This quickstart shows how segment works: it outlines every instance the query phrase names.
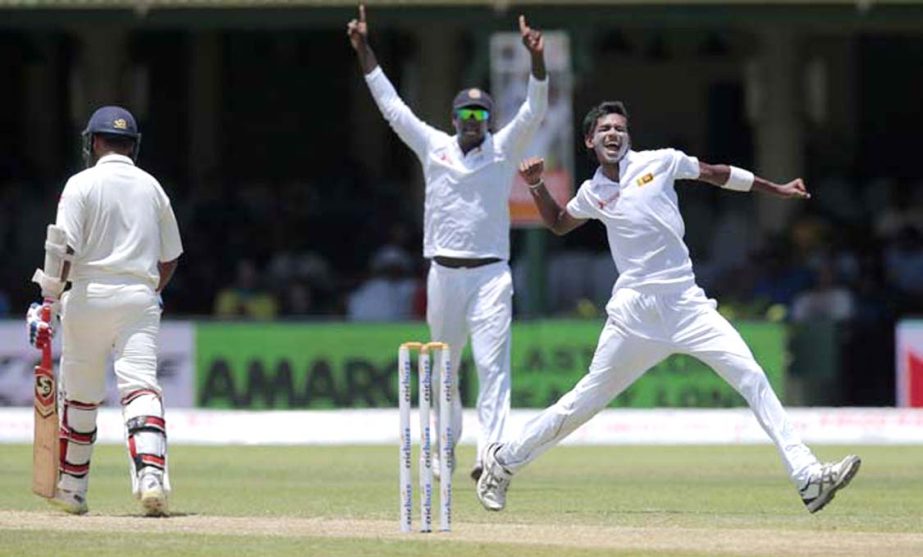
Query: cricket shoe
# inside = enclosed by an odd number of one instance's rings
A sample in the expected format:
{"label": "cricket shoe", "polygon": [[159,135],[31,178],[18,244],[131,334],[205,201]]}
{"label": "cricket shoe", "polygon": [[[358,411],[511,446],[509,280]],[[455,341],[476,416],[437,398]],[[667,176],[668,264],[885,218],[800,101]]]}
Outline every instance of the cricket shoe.
{"label": "cricket shoe", "polygon": [[139,477],[140,493],[140,499],[144,512],[145,516],[154,517],[162,517],[168,515],[167,506],[167,499],[163,484],[163,473],[158,470],[156,471],[145,472]]}
{"label": "cricket shoe", "polygon": [[850,455],[835,463],[825,463],[820,468],[799,491],[802,500],[809,512],[814,513],[824,508],[834,497],[837,491],[847,486],[860,468],[861,460],[858,456]]}
{"label": "cricket shoe", "polygon": [[499,511],[505,507],[507,491],[513,474],[507,470],[497,461],[496,454],[503,444],[497,443],[491,443],[485,447],[481,457],[483,465],[482,473],[477,481],[476,493],[479,500],[486,510]]}
{"label": "cricket shoe", "polygon": [[48,499],[50,504],[59,509],[70,514],[81,515],[88,513],[88,506],[86,500],[85,493],[60,489],[56,489],[54,497]]}

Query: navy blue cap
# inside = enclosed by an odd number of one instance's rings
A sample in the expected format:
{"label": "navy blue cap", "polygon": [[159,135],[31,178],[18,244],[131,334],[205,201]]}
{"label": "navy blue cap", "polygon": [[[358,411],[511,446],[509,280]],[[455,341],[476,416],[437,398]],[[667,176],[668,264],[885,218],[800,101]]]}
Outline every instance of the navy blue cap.
{"label": "navy blue cap", "polygon": [[490,96],[484,91],[478,88],[469,88],[461,91],[457,94],[453,102],[453,110],[465,107],[480,107],[492,112],[493,101]]}
{"label": "navy blue cap", "polygon": [[121,107],[115,106],[105,106],[96,110],[89,120],[86,128],[83,132],[84,135],[93,134],[101,134],[120,135],[138,139],[140,135],[135,119],[129,111]]}

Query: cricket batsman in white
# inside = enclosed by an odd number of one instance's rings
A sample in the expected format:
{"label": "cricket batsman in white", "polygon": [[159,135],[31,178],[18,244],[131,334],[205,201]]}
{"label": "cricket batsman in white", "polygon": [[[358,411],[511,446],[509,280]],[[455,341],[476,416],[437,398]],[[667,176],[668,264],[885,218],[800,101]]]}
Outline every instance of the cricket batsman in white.
{"label": "cricket batsman in white", "polygon": [[[83,151],[86,169],[67,180],[58,206],[56,224],[49,225],[46,246],[46,269],[37,271],[33,280],[41,285],[44,304],[60,310],[63,339],[60,378],[63,396],[59,482],[52,503],[70,514],[86,514],[88,507],[86,499],[98,408],[105,398],[105,376],[107,357],[112,354],[126,429],[133,493],[140,501],[146,516],[166,516],[168,491],[166,430],[161,390],[157,380],[157,344],[161,313],[160,293],[172,277],[183,248],[170,200],[156,179],[135,165],[141,137],[131,112],[116,106],[104,106],[93,114],[83,134]],[[50,341],[55,329],[41,320],[40,304],[33,304],[27,316],[33,344]],[[73,286],[64,293],[68,281]]]}
{"label": "cricket batsman in white", "polygon": [[821,464],[796,433],[764,373],[738,332],[716,310],[717,305],[696,283],[689,252],[683,240],[685,228],[678,205],[675,180],[699,180],[731,191],[746,192],[755,190],[789,199],[806,199],[810,197],[801,179],[778,185],[734,166],[708,164],[674,149],[631,151],[628,114],[622,102],[605,102],[590,110],[583,123],[584,143],[600,165],[592,179],[585,181],[563,210],[549,194],[542,181],[543,161],[539,157],[524,160],[519,167],[546,226],[560,236],[596,218],[605,225],[612,256],[619,273],[606,309],[608,316],[587,374],[557,402],[527,424],[518,438],[487,446],[481,458],[485,468],[477,486],[477,496],[487,510],[503,510],[512,475],[570,434],[611,402],[651,367],[674,353],[688,354],[706,363],[741,394],[776,447],[808,511],[819,511],[851,480],[861,466],[859,457],[851,455],[836,463]]}
{"label": "cricket batsman in white", "polygon": [[[432,340],[449,344],[453,366],[456,370],[469,333],[479,381],[477,408],[481,427],[478,448],[501,438],[510,409],[511,324],[513,287],[509,263],[509,219],[508,200],[516,167],[541,123],[547,108],[548,86],[544,61],[544,45],[541,32],[529,27],[522,15],[518,20],[524,46],[531,54],[531,68],[526,99],[513,119],[495,134],[490,129],[493,104],[490,95],[478,88],[464,89],[455,97],[451,111],[456,134],[452,136],[423,122],[405,105],[379,65],[369,44],[364,5],[359,5],[359,18],[348,22],[347,33],[375,102],[397,135],[413,150],[422,165],[425,181],[423,256],[432,260],[427,280],[427,319]],[[456,441],[462,434],[462,405],[455,386],[451,425]],[[473,479],[480,477],[482,466],[478,458],[470,472]]]}

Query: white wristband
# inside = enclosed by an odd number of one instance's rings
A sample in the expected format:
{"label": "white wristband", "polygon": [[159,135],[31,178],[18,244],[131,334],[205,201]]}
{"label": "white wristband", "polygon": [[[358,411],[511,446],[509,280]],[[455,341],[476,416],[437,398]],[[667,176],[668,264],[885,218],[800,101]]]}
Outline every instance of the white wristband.
{"label": "white wristband", "polygon": [[751,190],[754,180],[754,174],[750,171],[733,166],[730,166],[730,175],[727,181],[722,187],[722,188],[736,191],[747,192]]}
{"label": "white wristband", "polygon": [[544,184],[543,180],[541,180],[537,183],[532,185],[528,184],[526,185],[528,186],[530,190],[535,190],[543,186]]}

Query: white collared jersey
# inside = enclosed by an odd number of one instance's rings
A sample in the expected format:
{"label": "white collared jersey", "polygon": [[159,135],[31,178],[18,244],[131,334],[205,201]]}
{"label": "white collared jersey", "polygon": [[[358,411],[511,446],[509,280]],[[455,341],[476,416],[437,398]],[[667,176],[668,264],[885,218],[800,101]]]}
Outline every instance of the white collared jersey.
{"label": "white collared jersey", "polygon": [[645,293],[679,292],[696,284],[688,249],[683,240],[685,229],[679,209],[674,183],[676,179],[696,179],[699,175],[698,160],[680,151],[669,149],[647,151],[630,151],[619,163],[620,179],[618,183],[611,181],[598,169],[592,179],[584,182],[573,199],[567,205],[568,214],[576,218],[601,220],[606,227],[610,250],[619,275],[613,289],[629,288]]}
{"label": "white collared jersey", "polygon": [[129,157],[111,154],[101,158],[96,165],[71,177],[63,190],[57,211],[57,225],[65,229],[69,245],[76,251],[69,279],[74,282],[96,279],[116,278],[133,279],[145,282],[156,288],[159,278],[157,263],[174,260],[182,253],[182,245],[176,220],[168,197],[156,179],[135,165]]}
{"label": "white collared jersey", "polygon": [[418,119],[400,98],[381,68],[377,68],[365,76],[374,99],[383,115],[397,134],[414,152],[422,165],[425,181],[423,257],[443,256],[466,258],[509,257],[509,215],[508,202],[513,177],[520,159],[541,123],[547,107],[547,80],[539,81],[530,75],[526,99],[513,119],[495,134],[488,133],[481,145],[464,155],[460,149],[457,138],[430,126]]}

